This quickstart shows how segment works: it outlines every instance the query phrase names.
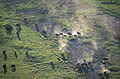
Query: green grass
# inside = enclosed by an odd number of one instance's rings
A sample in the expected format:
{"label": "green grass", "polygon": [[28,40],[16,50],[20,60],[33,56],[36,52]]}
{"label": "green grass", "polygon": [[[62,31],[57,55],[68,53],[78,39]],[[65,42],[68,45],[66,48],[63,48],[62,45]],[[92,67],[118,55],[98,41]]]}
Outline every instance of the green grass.
{"label": "green grass", "polygon": [[[98,6],[103,8],[103,12],[108,13],[108,14],[117,18],[120,18],[119,14],[120,16],[120,8],[119,10],[120,6],[119,4],[120,2],[119,0],[117,0],[119,2],[116,2],[116,0],[99,0],[100,1],[97,0],[96,1],[100,2],[98,5]],[[116,65],[118,68],[120,66],[119,62],[120,64],[119,60],[120,56],[120,47],[118,43],[118,40],[113,41],[115,42],[109,41],[105,42],[105,47],[110,53],[109,57],[110,55],[110,62],[112,65]],[[116,3],[114,4],[101,4],[102,1],[103,2],[110,2],[111,1]],[[114,68],[117,69],[115,67],[111,68],[114,70]],[[112,76],[114,76],[113,74]],[[118,35],[117,36],[118,38]]]}
{"label": "green grass", "polygon": [[75,12],[77,16],[78,15],[92,15],[90,14],[95,15],[97,12],[98,11],[94,8],[89,8],[91,9],[82,10],[78,10]]}
{"label": "green grass", "polygon": [[18,4],[16,5],[17,9],[21,10],[24,9],[32,9],[37,7],[38,6],[34,4],[29,2],[25,2],[25,3]]}
{"label": "green grass", "polygon": [[108,79],[119,79],[120,78],[119,74],[120,75],[119,71],[120,73],[120,60],[119,62],[120,56],[120,46],[118,45],[118,41],[113,41],[115,42],[111,41],[107,41],[103,44],[105,44],[104,47],[109,53],[109,55],[108,56],[110,65],[108,69],[112,71],[110,74],[110,78]]}
{"label": "green grass", "polygon": [[82,42],[84,44],[90,44],[91,40],[89,39],[83,39]]}
{"label": "green grass", "polygon": [[120,73],[116,72],[111,73],[109,74],[109,76],[110,74],[109,79],[120,79],[120,75],[119,77]]}
{"label": "green grass", "polygon": [[76,40],[76,37],[72,35],[68,35],[70,36],[67,36],[67,38],[69,41],[74,40]]}
{"label": "green grass", "polygon": [[[30,2],[20,3],[16,5],[16,9],[19,10],[30,10],[40,8],[48,8],[48,10],[51,6],[51,11],[47,14],[25,14],[21,16],[15,12],[10,10],[6,6],[7,2],[6,4],[3,0],[1,1],[0,2],[0,15],[3,19],[0,19],[0,52],[1,50],[0,57],[0,79],[77,79],[79,74],[72,69],[69,65],[62,61],[58,61],[56,56],[51,52],[50,48],[60,57],[62,52],[58,50],[58,48],[57,39],[50,37],[46,38],[39,33],[29,28],[29,27],[33,27],[33,23],[38,20],[41,19],[48,19],[48,21],[52,21],[47,17],[52,16],[54,16],[54,14],[59,15],[63,13],[71,12],[73,17],[69,19],[70,18],[59,18],[51,19],[54,21],[60,24],[63,28],[67,29],[71,29],[80,25],[76,23],[78,22],[73,21],[74,14],[75,16],[76,14],[81,21],[82,21],[84,28],[80,29],[84,32],[90,33],[89,32],[89,30],[92,30],[87,27],[88,25],[84,18],[80,15],[95,15],[99,12],[96,8],[90,7],[90,9],[82,10],[78,10],[68,9],[60,10],[56,9],[56,5],[59,9],[59,5],[55,4],[55,5],[49,4],[47,5],[41,4],[41,6],[37,4],[36,6],[35,4]],[[120,52],[118,44],[107,41],[104,45],[106,50],[108,50],[110,53],[108,57],[110,57],[110,65],[111,63],[110,69],[117,70],[118,70],[120,66],[119,61],[120,56]],[[117,16],[120,14],[119,5],[116,4],[108,5],[99,4],[98,6],[102,6],[109,14]],[[100,40],[105,41],[104,38],[108,38],[110,35],[107,31],[109,30],[104,28],[106,27],[102,25],[100,26],[95,27],[96,35]],[[20,34],[22,41],[18,41],[16,34],[16,28],[15,24],[17,23],[21,23],[22,25],[22,30]],[[13,31],[11,35],[7,35],[4,25],[6,25],[7,24],[11,24],[9,25],[13,26]],[[112,72],[110,75],[110,79],[119,79],[119,72]],[[7,50],[8,61],[4,61],[2,53],[2,50]],[[28,26],[25,26],[22,20],[25,16],[26,17],[30,20]],[[5,75],[3,72],[2,64],[7,64],[7,67],[8,71]],[[15,72],[11,72],[11,68],[10,65],[12,64],[16,64],[17,71]],[[82,42],[83,44],[87,44],[91,42],[91,40],[89,39],[83,39]],[[53,61],[55,65],[55,69],[53,71],[49,63]],[[73,36],[68,36],[67,38],[68,40],[72,40],[77,39]],[[25,54],[26,51],[28,51],[31,57],[29,58],[26,57]],[[17,60],[14,55],[14,51],[16,51],[18,56]],[[105,31],[102,30],[106,29],[105,30]]]}
{"label": "green grass", "polygon": [[[6,7],[4,10],[5,5],[4,4],[6,3],[2,2],[0,4],[0,16],[2,16],[2,20],[0,22],[0,52],[1,50],[0,57],[0,79],[77,79],[77,77],[78,73],[74,71],[71,67],[62,60],[60,61],[57,60],[58,56],[57,58],[51,51],[50,48],[60,57],[62,52],[58,50],[57,39],[53,38],[50,37],[46,38],[40,33],[34,31],[26,26],[22,25],[22,30],[20,34],[22,41],[20,41],[17,39],[16,32],[16,28],[15,24],[18,23],[24,24],[21,19],[24,19],[18,14],[15,13],[17,12],[13,12],[9,10]],[[24,4],[20,4],[16,6],[19,9],[30,8],[35,8],[35,6],[34,5]],[[8,35],[6,32],[5,26],[3,26],[7,24],[9,24],[13,27],[13,31],[11,35]],[[2,50],[7,50],[7,54],[8,60],[6,61],[5,62],[2,54]],[[8,71],[5,75],[3,72],[3,64],[7,64],[7,71]],[[11,64],[15,64],[16,66],[16,72],[11,72]],[[50,62],[53,61],[55,65],[55,70],[51,69]],[[28,51],[31,57],[29,58],[26,57],[25,54],[26,51]],[[14,53],[16,50],[18,57],[18,59],[15,58]],[[37,17],[37,16],[38,15],[34,16]],[[33,15],[29,16],[30,17]],[[26,16],[28,16],[27,14]],[[7,18],[9,19],[6,19]]]}
{"label": "green grass", "polygon": [[101,2],[110,2],[111,1],[116,2],[116,0],[95,0],[99,2],[98,6],[103,8],[104,12],[105,12],[117,18],[120,18],[119,14],[120,16],[120,9],[119,11],[120,5],[118,4],[117,3],[120,3],[120,1],[118,0],[118,2],[115,4],[101,4]]}
{"label": "green grass", "polygon": [[[5,61],[3,59],[2,53],[0,53],[0,69],[2,69],[2,65],[6,63],[8,68],[8,70],[7,74],[3,74],[3,70],[1,70],[1,73],[0,78],[3,79],[1,78],[9,79],[15,77],[15,79],[39,79],[48,79],[46,78],[53,79],[75,79],[77,76],[73,69],[68,66],[70,65],[66,65],[62,60],[59,62],[58,63],[57,57],[53,55],[49,48],[51,48],[51,45],[55,45],[55,41],[53,40],[46,39],[39,33],[33,31],[27,27],[26,26],[22,26],[22,31],[20,35],[22,40],[22,41],[17,40],[16,33],[15,35],[16,30],[14,28],[13,34],[9,36],[3,31],[5,31],[4,27],[2,27],[2,29],[0,31],[4,32],[3,35],[4,33],[4,38],[13,38],[11,40],[7,39],[6,43],[2,42],[4,43],[0,44],[0,50],[7,50],[7,53],[8,59],[9,60]],[[12,64],[16,64],[17,70],[17,71],[13,73],[12,74],[10,65]],[[54,70],[52,70],[49,64],[52,60],[53,61],[55,65],[56,69]],[[29,51],[29,55],[35,57],[35,59],[30,58],[26,58],[25,53],[27,51]],[[61,52],[57,50],[57,47],[51,49],[60,56]],[[14,55],[14,51],[17,51],[18,57],[18,59],[15,59]]]}

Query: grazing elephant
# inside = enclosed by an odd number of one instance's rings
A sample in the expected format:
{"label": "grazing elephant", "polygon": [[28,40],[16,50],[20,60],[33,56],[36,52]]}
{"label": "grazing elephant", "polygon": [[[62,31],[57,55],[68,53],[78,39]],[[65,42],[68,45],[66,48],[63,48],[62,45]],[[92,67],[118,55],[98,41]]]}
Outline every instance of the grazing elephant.
{"label": "grazing elephant", "polygon": [[42,34],[46,39],[47,37],[47,32],[44,30],[42,30]]}
{"label": "grazing elephant", "polygon": [[6,64],[4,64],[3,66],[4,72],[5,75],[7,71],[7,69]]}
{"label": "grazing elephant", "polygon": [[12,72],[15,72],[16,71],[16,67],[15,64],[13,64],[11,65],[12,69]]}
{"label": "grazing elephant", "polygon": [[12,34],[13,27],[11,25],[7,24],[6,26],[5,24],[5,28],[7,32],[7,34]]}
{"label": "grazing elephant", "polygon": [[16,51],[14,53],[15,58],[17,59],[18,57]]}
{"label": "grazing elephant", "polygon": [[26,53],[26,57],[29,57],[29,55],[27,51]]}
{"label": "grazing elephant", "polygon": [[3,51],[2,52],[4,56],[6,54],[6,50],[5,50]]}
{"label": "grazing elephant", "polygon": [[35,24],[35,28],[37,32],[40,32],[38,24]]}
{"label": "grazing elephant", "polygon": [[20,33],[18,32],[16,32],[18,40],[21,40],[20,35]]}
{"label": "grazing elephant", "polygon": [[28,19],[26,18],[24,18],[24,24],[27,25],[28,23]]}
{"label": "grazing elephant", "polygon": [[4,54],[4,60],[7,61],[7,56],[8,55]]}
{"label": "grazing elephant", "polygon": [[53,62],[50,62],[51,68],[54,69],[55,69],[55,66]]}
{"label": "grazing elephant", "polygon": [[20,33],[22,29],[21,30],[21,26],[18,22],[18,24],[16,24],[17,28],[17,32],[19,32]]}

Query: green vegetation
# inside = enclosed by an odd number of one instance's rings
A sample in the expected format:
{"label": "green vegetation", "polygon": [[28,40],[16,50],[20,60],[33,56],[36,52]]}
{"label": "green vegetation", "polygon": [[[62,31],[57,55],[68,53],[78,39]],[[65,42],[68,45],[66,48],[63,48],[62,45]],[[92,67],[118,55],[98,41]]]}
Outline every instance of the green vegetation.
{"label": "green vegetation", "polygon": [[74,13],[76,13],[76,15],[91,15],[89,14],[95,15],[97,12],[98,11],[94,8],[90,9],[82,10],[78,10]]}
{"label": "green vegetation", "polygon": [[34,4],[30,3],[20,3],[22,4],[18,4],[16,5],[17,9],[21,9],[19,10],[26,9],[32,9],[38,7]]}
{"label": "green vegetation", "polygon": [[[20,26],[22,27],[22,32],[21,30],[20,36],[22,40],[20,42],[17,38],[16,33],[16,28],[15,24],[18,23],[24,24],[22,20],[20,19],[23,19],[23,16],[21,16],[15,12],[13,11],[8,10],[8,8],[5,8],[5,3],[1,1],[0,4],[0,16],[3,18],[0,18],[0,48],[1,52],[0,55],[0,79],[38,79],[76,79],[78,73],[74,72],[70,65],[66,64],[62,59],[59,61],[58,62],[58,57],[54,55],[51,51],[52,50],[59,56],[61,57],[61,51],[59,51],[57,46],[56,39],[50,37],[46,38],[40,33],[36,32],[33,30],[24,25]],[[35,8],[37,7],[30,3],[21,3],[16,5],[16,7],[19,9],[30,9]],[[7,24],[10,24],[13,28],[12,34],[8,35],[6,32],[5,26],[3,26]],[[2,54],[2,50],[6,50],[7,52],[7,61],[4,61],[3,55]],[[6,64],[7,66],[7,71],[8,71],[5,75],[3,72],[3,64]],[[16,72],[12,72],[11,69],[11,64],[15,64],[16,66]],[[51,63],[49,62],[53,61],[55,65],[55,69],[52,69],[49,63]],[[28,51],[30,56],[30,58],[27,58],[25,54],[26,51]],[[16,59],[14,55],[15,50],[17,52],[18,58]],[[30,17],[32,17],[29,15],[24,15]],[[37,17],[39,16],[35,15],[33,16]],[[6,19],[7,18],[9,19]]]}
{"label": "green vegetation", "polygon": [[[94,39],[100,43],[105,43],[103,44],[99,44],[104,46],[103,50],[107,50],[109,52],[108,56],[110,63],[109,62],[110,65],[109,70],[111,70],[110,77],[109,79],[119,79],[120,77],[120,60],[120,46],[118,42],[120,40],[116,39],[115,39],[114,43],[109,37],[113,37],[113,35],[111,36],[111,28],[105,24],[99,24],[99,23],[94,26],[91,20],[95,20],[92,18],[96,18],[95,15],[99,14],[99,12],[96,7],[86,4],[87,5],[82,5],[82,7],[86,7],[84,9],[80,9],[76,10],[72,9],[71,7],[65,6],[66,4],[59,3],[49,2],[49,1],[45,4],[36,0],[21,0],[21,3],[17,0],[6,0],[8,1],[1,0],[0,3],[0,51],[1,49],[0,58],[0,79],[53,79],[77,79],[78,75],[81,76],[86,77],[86,75],[78,74],[71,66],[62,60],[58,61],[56,54],[60,57],[61,57],[61,53],[64,53],[67,58],[67,54],[58,50],[58,46],[57,39],[52,37],[45,38],[40,32],[36,32],[33,30],[34,28],[35,23],[39,23],[39,22],[43,24],[43,26],[48,26],[52,22],[58,23],[62,28],[63,29],[73,29],[78,31],[83,32],[83,37],[86,36],[91,36],[91,38],[85,38],[81,40],[83,45],[84,44],[89,44],[91,43],[91,39]],[[94,0],[92,1],[97,1],[97,7],[104,13],[120,18],[120,9],[119,0]],[[16,23],[20,23],[22,28],[22,30],[20,34],[20,36],[22,40],[20,42],[17,38],[16,33]],[[10,24],[13,28],[12,34],[7,34],[6,31],[5,26],[6,24]],[[7,57],[8,57],[7,61],[4,61],[4,58],[2,54],[2,50],[7,50]],[[70,35],[66,37],[69,41],[73,41],[76,40],[76,36]],[[15,64],[17,69],[17,71],[15,72],[11,72],[11,64]],[[5,75],[3,72],[3,64],[7,64],[7,67],[8,71]],[[30,20],[27,26],[24,25],[23,18],[26,17]],[[55,69],[51,69],[50,62],[53,61],[55,65]],[[25,52],[28,51],[30,56],[29,58],[26,57]],[[16,59],[14,55],[15,50],[17,52],[18,58]],[[10,3],[8,6],[8,3],[13,1],[14,4],[15,5],[10,6]],[[90,0],[86,0],[81,4],[89,2],[88,1]],[[97,36],[95,36],[89,35],[92,33]],[[34,2],[38,2],[39,3],[34,3]],[[77,6],[81,7],[81,5]],[[54,51],[54,55],[52,51]]]}
{"label": "green vegetation", "polygon": [[107,49],[109,53],[109,54],[108,58],[109,56],[110,67],[108,68],[111,72],[110,75],[110,79],[119,79],[120,78],[119,74],[120,76],[119,70],[120,72],[120,60],[119,62],[120,56],[120,47],[118,43],[118,41],[106,41],[104,47],[105,45],[105,49]]}
{"label": "green vegetation", "polygon": [[[109,51],[110,54],[109,55],[110,62],[111,66],[108,68],[113,71],[118,71],[116,72],[112,72],[111,74],[111,78],[109,79],[119,79],[120,77],[118,75],[120,74],[119,71],[120,64],[119,60],[120,56],[120,50],[119,39],[115,39],[114,41],[106,41],[104,44],[105,49]],[[120,9],[119,11],[120,5],[119,6],[120,2],[119,0],[98,0],[100,1],[96,0],[99,2],[100,2],[98,6],[99,7],[101,7],[103,12],[109,13],[108,14],[113,16],[117,18],[120,18],[119,14],[120,16]],[[115,37],[119,38],[119,35],[118,35]]]}
{"label": "green vegetation", "polygon": [[110,66],[109,69],[110,70],[114,72],[115,70],[115,72],[120,71],[120,66]]}
{"label": "green vegetation", "polygon": [[[120,16],[120,9],[119,11],[120,5],[119,6],[120,2],[119,0],[95,0],[101,3],[98,5],[101,9],[102,10],[106,13],[108,13],[108,14],[113,16],[117,18],[120,18],[119,14]],[[102,5],[102,3],[103,3],[103,4]]]}
{"label": "green vegetation", "polygon": [[75,27],[77,23],[73,21],[68,20],[70,19],[64,19],[60,18],[55,20],[58,24],[60,24],[62,28],[67,29],[71,29]]}
{"label": "green vegetation", "polygon": [[110,78],[108,79],[120,79],[120,75],[119,77],[120,73],[118,72],[114,72],[109,74],[110,76]]}
{"label": "green vegetation", "polygon": [[77,38],[75,36],[71,35],[70,35],[66,38],[71,41],[71,40],[75,40]]}
{"label": "green vegetation", "polygon": [[[23,26],[22,27],[22,31],[20,35],[22,39],[22,41],[19,41],[16,36],[15,32],[16,32],[15,26],[13,24],[14,30],[12,34],[13,35],[7,35],[5,31],[4,27],[1,27],[0,32],[3,34],[2,39],[7,39],[5,40],[3,40],[1,44],[0,45],[0,50],[7,50],[7,52],[8,60],[6,61],[3,60],[2,52],[0,55],[1,56],[0,59],[1,60],[0,65],[0,69],[2,69],[2,65],[6,63],[8,68],[8,70],[7,74],[3,74],[3,70],[1,70],[1,73],[0,78],[11,79],[9,78],[26,79],[37,79],[37,78],[41,79],[45,78],[45,79],[49,78],[50,79],[76,79],[77,75],[75,76],[76,73],[74,71],[69,65],[65,64],[62,60],[59,62],[58,63],[57,57],[48,49],[50,48],[57,54],[60,56],[61,52],[56,49],[58,49],[57,47],[53,48],[50,47],[56,45],[54,40],[49,40],[49,38],[45,40],[45,38],[39,33],[33,31],[27,27]],[[16,72],[12,73],[11,74],[11,69],[10,65],[12,64],[16,64],[17,70]],[[51,69],[49,62],[50,62],[53,61],[55,65],[56,69],[54,70]],[[28,51],[31,58],[26,58],[25,53],[27,51]],[[17,51],[18,59],[15,59],[14,55],[14,51]]]}
{"label": "green vegetation", "polygon": [[84,44],[90,44],[91,40],[89,39],[83,39],[82,42]]}

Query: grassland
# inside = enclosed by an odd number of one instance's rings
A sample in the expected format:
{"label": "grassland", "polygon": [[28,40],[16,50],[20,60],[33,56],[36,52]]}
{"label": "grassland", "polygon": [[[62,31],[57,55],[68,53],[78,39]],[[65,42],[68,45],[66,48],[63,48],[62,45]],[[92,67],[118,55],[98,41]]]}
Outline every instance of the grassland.
{"label": "grassland", "polygon": [[[99,4],[98,5],[101,8],[101,10],[103,10],[104,12],[117,18],[120,18],[119,14],[120,15],[120,11],[119,8],[120,8],[120,5],[119,4],[120,4],[120,1],[119,0],[96,0]],[[104,4],[106,2],[110,4]],[[118,1],[116,2],[116,1]],[[111,1],[112,1],[112,2]],[[111,2],[111,3],[110,2]]]}
{"label": "grassland", "polygon": [[[80,30],[87,32],[92,29],[87,28],[88,25],[85,18],[80,15],[86,15],[89,19],[89,15],[96,15],[99,11],[94,7],[84,10],[77,10],[73,11],[71,9],[66,9],[68,8],[56,10],[58,9],[55,8],[60,8],[60,3],[59,5],[57,4],[53,6],[52,4],[45,5],[40,3],[40,2],[36,5],[30,0],[28,3],[27,0],[21,0],[24,2],[22,3],[18,3],[15,7],[17,8],[13,9],[3,0],[1,0],[0,3],[0,52],[1,50],[0,57],[0,79],[77,79],[79,74],[76,72],[74,70],[71,66],[67,64],[62,60],[58,61],[58,57],[53,54],[50,49],[52,49],[57,55],[61,57],[62,52],[58,50],[58,45],[57,41],[58,39],[51,37],[45,38],[41,33],[37,32],[30,28],[34,28],[33,25],[37,20],[42,19],[47,19],[50,23],[51,19],[47,18],[56,15],[60,15],[60,16],[65,13],[66,15],[66,10],[72,12],[72,16],[76,15],[83,25],[85,27]],[[105,40],[102,38],[107,38],[105,32],[106,34],[106,30],[104,33],[103,28],[106,26],[102,26],[100,30],[98,27],[94,30],[100,33],[96,34],[96,35],[100,34],[103,36],[99,38],[103,41],[105,41],[103,45],[107,51],[108,50],[110,52],[109,56],[111,67],[110,65],[109,69],[115,71],[119,71],[120,69],[119,58],[120,60],[120,47],[118,43],[118,40],[112,41]],[[111,5],[101,4],[101,2],[108,1],[109,0],[97,0],[97,7],[102,7],[102,11],[108,14],[116,17],[119,18],[120,11],[119,8],[120,6],[117,4],[109,4]],[[52,19],[52,20],[60,24],[63,28],[67,29],[71,29],[79,26],[75,20],[74,22],[73,18],[60,18],[56,17],[58,18]],[[22,29],[20,36],[22,40],[20,42],[17,38],[16,33],[16,28],[15,24],[20,22]],[[3,26],[7,24],[10,24],[13,28],[13,32],[9,36],[6,32],[5,26]],[[118,72],[112,72],[109,79],[119,79],[120,77],[120,73]],[[2,54],[2,50],[7,50],[7,57],[9,58],[5,62]],[[11,64],[16,64],[17,71],[15,72],[11,72]],[[3,72],[3,64],[7,64],[7,67],[8,71],[5,75]],[[23,18],[26,17],[30,20],[27,26],[25,24],[24,26]],[[90,42],[90,38],[82,40],[82,43],[86,43],[85,44]],[[50,62],[53,61],[55,65],[55,69],[51,69]],[[35,14],[34,15],[34,9],[40,10],[43,11],[43,12],[39,12]],[[25,54],[26,51],[28,51],[31,58],[27,58]],[[69,37],[68,36],[68,40],[73,40],[76,38],[73,36]],[[17,52],[18,58],[16,59],[14,55],[15,50]],[[44,13],[48,8],[49,12],[44,14]],[[6,0],[9,2],[15,1],[13,0]],[[24,11],[28,11],[28,13],[24,14]],[[67,58],[67,55],[64,51],[64,53]],[[81,5],[85,7],[87,6],[88,7],[90,6]],[[33,10],[32,12],[29,12],[29,10]],[[89,0],[84,0],[87,1]],[[37,8],[39,7],[40,9]]]}
{"label": "grassland", "polygon": [[[119,60],[120,56],[120,52],[119,48],[120,50],[119,40],[117,39],[113,41],[108,41],[104,42],[105,49],[107,49],[108,50],[110,54],[109,53],[110,65],[109,69],[113,71],[113,72],[110,73],[110,78],[108,79],[119,79],[120,77],[119,75],[120,73],[119,74],[120,68],[120,64]],[[117,18],[118,19],[120,19],[120,15],[119,17],[120,13],[119,7],[120,7],[119,3],[120,3],[119,0],[117,0],[119,2],[115,2],[117,1],[115,0],[95,0],[97,1],[97,5],[100,10],[105,13]],[[109,4],[102,4],[106,2],[108,2],[106,3],[110,2],[112,1],[112,5],[111,3]],[[117,36],[118,38],[119,36],[119,32]]]}
{"label": "grassland", "polygon": [[[15,24],[18,23],[24,24],[22,20],[24,18],[15,12],[10,10],[6,7],[6,3],[3,1],[1,1],[0,4],[0,17],[1,15],[0,22],[0,52],[1,50],[0,57],[0,79],[76,79],[78,73],[74,72],[74,70],[67,64],[62,60],[58,61],[58,57],[54,55],[51,51],[52,50],[59,56],[61,56],[61,52],[62,53],[64,52],[59,51],[57,46],[58,46],[56,41],[58,40],[50,37],[46,38],[40,33],[36,32],[33,30],[24,25],[21,25],[22,30],[20,34],[20,36],[22,40],[20,42],[17,38],[16,33],[16,28]],[[25,8],[29,9],[34,8],[31,4],[32,3],[22,4],[21,3],[17,5],[17,9],[21,9],[20,10]],[[8,24],[12,26],[13,28],[12,34],[10,34],[10,35],[6,33],[6,30],[4,25],[5,25]],[[4,61],[3,55],[2,54],[2,50],[6,50],[7,52],[7,61]],[[7,71],[8,71],[5,75],[3,72],[3,64],[6,64],[7,66]],[[15,64],[16,66],[16,72],[12,72],[11,69],[11,64]],[[53,61],[55,65],[55,69],[52,69],[50,63],[52,61]],[[27,58],[25,54],[26,51],[28,51],[30,56],[30,58]],[[18,58],[16,59],[14,55],[15,50],[17,52]]]}

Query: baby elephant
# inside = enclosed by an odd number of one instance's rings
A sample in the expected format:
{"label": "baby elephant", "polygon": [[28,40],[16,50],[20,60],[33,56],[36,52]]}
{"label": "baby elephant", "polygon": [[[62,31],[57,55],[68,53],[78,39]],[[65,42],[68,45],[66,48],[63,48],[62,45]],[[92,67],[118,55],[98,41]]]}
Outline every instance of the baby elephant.
{"label": "baby elephant", "polygon": [[4,60],[7,61],[7,55],[5,53],[4,58]]}
{"label": "baby elephant", "polygon": [[18,57],[16,51],[14,53],[15,58],[17,59]]}
{"label": "baby elephant", "polygon": [[5,28],[8,34],[12,34],[13,27],[11,25],[7,24],[6,26],[5,24]]}
{"label": "baby elephant", "polygon": [[50,62],[51,68],[54,69],[55,69],[55,66],[53,62]]}
{"label": "baby elephant", "polygon": [[30,58],[29,57],[29,55],[27,51],[26,53],[26,57]]}
{"label": "baby elephant", "polygon": [[12,72],[15,72],[16,71],[16,67],[15,64],[13,64],[11,65],[12,69]]}
{"label": "baby elephant", "polygon": [[6,50],[4,50],[2,52],[4,56],[6,54]]}

